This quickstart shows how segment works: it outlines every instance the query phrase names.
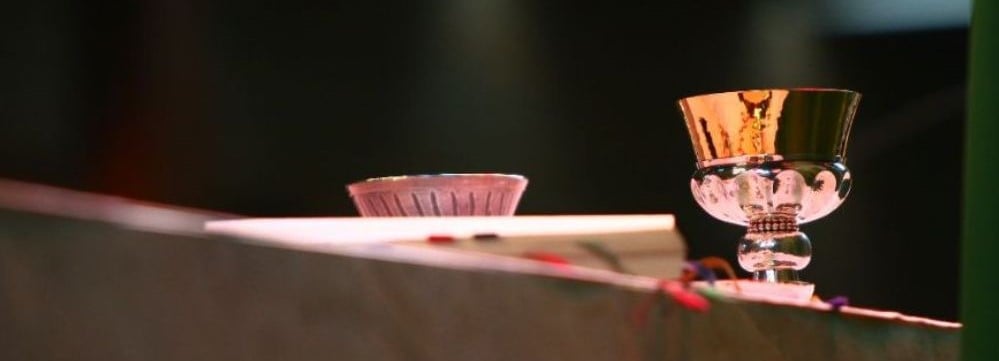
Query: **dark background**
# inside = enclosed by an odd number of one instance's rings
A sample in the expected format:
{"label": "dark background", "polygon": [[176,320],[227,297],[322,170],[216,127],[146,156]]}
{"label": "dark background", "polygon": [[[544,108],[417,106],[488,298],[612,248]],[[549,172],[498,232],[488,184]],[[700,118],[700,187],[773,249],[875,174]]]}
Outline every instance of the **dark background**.
{"label": "dark background", "polygon": [[840,24],[834,1],[673,1],[633,4],[572,1],[429,1],[423,2],[118,0],[79,2],[45,0],[12,4],[0,17],[8,31],[0,31],[0,177],[253,216],[355,216],[343,185],[371,176],[447,172],[500,172],[525,174],[531,181],[518,213],[675,213],[693,258],[716,254],[734,260],[735,239],[744,231],[711,218],[696,205],[688,191],[694,156],[674,100],[693,94],[748,88],[814,86],[856,89],[864,94],[848,150],[855,190],[835,213],[803,228],[813,239],[815,258],[802,276],[818,284],[819,296],[847,295],[855,305],[957,320],[959,220],[967,35],[966,25],[868,29]]}

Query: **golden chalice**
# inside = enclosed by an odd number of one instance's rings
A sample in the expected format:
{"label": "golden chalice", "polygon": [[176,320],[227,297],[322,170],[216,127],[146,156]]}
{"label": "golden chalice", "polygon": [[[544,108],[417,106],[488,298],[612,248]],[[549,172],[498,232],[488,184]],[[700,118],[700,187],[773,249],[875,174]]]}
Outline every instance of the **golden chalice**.
{"label": "golden chalice", "polygon": [[697,161],[691,184],[692,193],[698,204],[712,216],[723,221],[748,227],[747,233],[738,243],[738,259],[741,266],[752,273],[755,280],[779,283],[800,283],[797,273],[810,262],[812,251],[809,238],[799,230],[799,225],[821,218],[836,209],[846,197],[851,187],[851,175],[844,162],[850,129],[861,95],[850,90],[801,88],[745,90],[693,96],[678,101],[690,135]]}

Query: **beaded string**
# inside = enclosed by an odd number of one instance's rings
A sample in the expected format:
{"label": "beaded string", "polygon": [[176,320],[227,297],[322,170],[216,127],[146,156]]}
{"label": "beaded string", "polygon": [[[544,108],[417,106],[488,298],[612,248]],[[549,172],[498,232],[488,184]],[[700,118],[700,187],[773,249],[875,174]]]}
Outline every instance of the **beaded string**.
{"label": "beaded string", "polygon": [[730,264],[725,259],[718,257],[706,257],[696,261],[688,261],[684,269],[680,280],[688,285],[691,282],[699,277],[707,281],[709,285],[713,286],[715,281],[717,280],[717,276],[713,270],[718,269],[723,271],[729,279],[733,281],[732,284],[737,292],[741,292],[737,276]]}

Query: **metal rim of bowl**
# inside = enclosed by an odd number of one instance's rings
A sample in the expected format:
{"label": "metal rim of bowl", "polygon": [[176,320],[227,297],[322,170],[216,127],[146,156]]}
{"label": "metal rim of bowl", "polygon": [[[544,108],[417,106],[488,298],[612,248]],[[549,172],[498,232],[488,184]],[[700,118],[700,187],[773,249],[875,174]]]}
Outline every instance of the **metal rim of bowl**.
{"label": "metal rim of bowl", "polygon": [[527,178],[518,174],[494,173],[439,173],[435,174],[419,174],[409,175],[389,176],[373,177],[351,183],[352,185],[355,184],[393,181],[402,181],[412,179],[450,178],[501,178],[515,180],[527,180]]}
{"label": "metal rim of bowl", "polygon": [[855,90],[840,88],[812,87],[794,87],[792,88],[753,88],[724,91],[691,95],[680,98],[682,100],[703,97],[715,96],[724,94],[753,92],[758,91],[784,91],[802,93],[847,93],[860,95],[861,93]]}
{"label": "metal rim of bowl", "polygon": [[468,181],[473,182],[477,180],[489,180],[498,181],[502,184],[506,184],[511,185],[516,188],[525,188],[528,181],[527,177],[517,174],[493,173],[440,173],[438,174],[423,174],[392,176],[378,177],[370,178],[348,184],[347,188],[350,193],[364,189],[368,191],[379,188],[383,186],[390,187],[394,184],[416,183],[428,181],[432,181],[436,179],[443,180],[447,183],[452,182]]}

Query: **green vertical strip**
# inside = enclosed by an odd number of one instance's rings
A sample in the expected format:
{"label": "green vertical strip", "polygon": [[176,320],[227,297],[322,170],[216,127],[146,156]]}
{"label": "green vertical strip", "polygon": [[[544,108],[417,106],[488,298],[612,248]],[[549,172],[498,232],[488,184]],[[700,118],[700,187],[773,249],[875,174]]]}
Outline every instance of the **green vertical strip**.
{"label": "green vertical strip", "polygon": [[971,29],[970,53],[968,120],[966,128],[964,214],[962,253],[962,274],[961,315],[964,326],[962,333],[962,360],[999,360],[999,0],[976,0],[973,5]]}

